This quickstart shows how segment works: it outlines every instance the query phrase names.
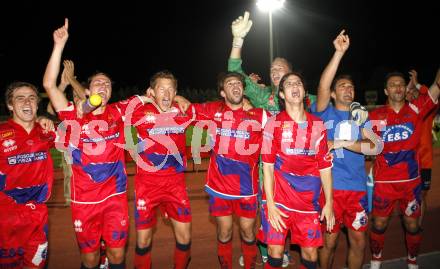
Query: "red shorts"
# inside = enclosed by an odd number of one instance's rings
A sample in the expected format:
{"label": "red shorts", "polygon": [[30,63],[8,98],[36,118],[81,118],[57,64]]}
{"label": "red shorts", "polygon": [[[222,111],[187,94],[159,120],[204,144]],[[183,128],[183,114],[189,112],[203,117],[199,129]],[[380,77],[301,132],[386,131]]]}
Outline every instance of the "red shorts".
{"label": "red shorts", "polygon": [[192,221],[190,204],[187,192],[183,173],[180,173],[174,176],[169,176],[160,180],[156,177],[152,178],[137,176],[135,186],[135,221],[137,230],[142,230],[154,227],[157,221],[156,214],[156,210],[159,206],[165,217],[169,217],[179,222],[188,223]]}
{"label": "red shorts", "polygon": [[[367,193],[362,191],[338,190],[333,190],[333,204],[335,219],[335,224],[332,233],[336,233],[340,231],[342,225],[349,229],[356,231],[366,231],[368,224],[368,214],[367,216],[368,206]],[[326,230],[326,225],[323,225],[323,231]]]}
{"label": "red shorts", "polygon": [[373,210],[372,215],[382,217],[387,217],[391,215],[395,206],[396,202],[399,202],[399,206],[400,212],[406,216],[416,218],[420,216],[421,195],[422,185],[420,178],[415,180],[395,183],[387,183],[375,182],[373,196]]}
{"label": "red shorts", "polygon": [[48,212],[45,204],[29,204],[25,205],[17,205],[4,207],[0,205],[0,268],[20,268],[27,267],[44,268],[46,262],[48,242],[47,236],[48,230]]}
{"label": "red shorts", "polygon": [[94,252],[100,249],[100,239],[102,238],[105,242],[106,246],[110,248],[116,248],[125,247],[128,236],[129,221],[128,220],[128,206],[126,193],[111,197],[101,203],[93,204],[80,204],[72,202],[71,204],[72,214],[72,220],[79,248],[82,253]]}
{"label": "red shorts", "polygon": [[209,202],[209,211],[211,216],[218,217],[225,216],[229,216],[234,214],[240,217],[251,218],[256,218],[258,205],[256,196],[247,197],[236,199],[231,200],[229,199],[225,199],[217,197],[210,195]]}
{"label": "red shorts", "polygon": [[297,244],[301,247],[319,247],[323,245],[323,240],[320,221],[319,220],[319,212],[304,213],[295,211],[289,211],[279,207],[282,212],[288,215],[288,217],[283,219],[287,227],[288,228],[278,233],[271,225],[267,218],[267,208],[266,204],[263,204],[261,212],[261,225],[257,237],[261,241],[269,245],[283,245],[284,247],[286,237],[289,230],[291,231],[291,244]]}

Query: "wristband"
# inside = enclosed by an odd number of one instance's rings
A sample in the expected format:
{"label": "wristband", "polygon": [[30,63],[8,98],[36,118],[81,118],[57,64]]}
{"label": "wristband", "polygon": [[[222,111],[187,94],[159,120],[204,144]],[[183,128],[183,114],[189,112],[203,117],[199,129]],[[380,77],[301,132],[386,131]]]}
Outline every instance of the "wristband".
{"label": "wristband", "polygon": [[232,44],[233,48],[242,48],[242,47],[244,40],[243,38],[239,37],[234,37],[233,40]]}

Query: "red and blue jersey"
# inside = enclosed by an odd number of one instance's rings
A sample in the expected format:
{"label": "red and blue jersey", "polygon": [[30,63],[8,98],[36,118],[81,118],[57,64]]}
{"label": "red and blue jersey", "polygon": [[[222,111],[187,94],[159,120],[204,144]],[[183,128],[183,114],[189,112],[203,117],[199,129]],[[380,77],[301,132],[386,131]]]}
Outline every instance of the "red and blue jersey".
{"label": "red and blue jersey", "polygon": [[36,203],[37,204],[46,202],[50,198],[53,180],[53,165],[49,149],[54,146],[55,132],[44,133],[40,125],[37,122],[29,134],[21,125],[19,125],[11,119],[0,125],[0,206],[12,206],[18,204]]}
{"label": "red and blue jersey", "polygon": [[96,115],[91,113],[85,114],[82,118],[78,118],[75,106],[71,104],[66,108],[58,112],[59,117],[70,132],[68,144],[68,150],[72,156],[71,198],[73,203],[91,204],[103,202],[109,197],[125,193],[127,188],[127,177],[125,167],[124,146],[125,142],[124,133],[124,119],[127,109],[133,108],[130,104],[137,103],[137,96],[128,100],[110,104],[106,106],[103,113]]}
{"label": "red and blue jersey", "polygon": [[267,120],[267,114],[263,109],[257,108],[245,111],[242,108],[235,110],[230,109],[223,101],[204,103],[194,105],[199,120],[207,120],[209,134],[214,141],[207,176],[207,182],[205,186],[206,191],[211,195],[225,199],[238,199],[244,197],[255,196],[258,192],[258,162],[261,149],[262,137],[262,128]]}
{"label": "red and blue jersey", "polygon": [[[264,163],[274,164],[274,181],[273,194],[276,205],[290,211],[307,212],[315,212],[320,210],[319,200],[322,192],[320,170],[332,168],[332,163],[331,158],[328,154],[327,138],[326,129],[322,120],[315,116],[306,112],[307,121],[298,123],[291,119],[287,112],[283,111],[268,121],[264,131],[263,140],[262,159]],[[263,192],[263,202],[266,198],[266,194]]]}
{"label": "red and blue jersey", "polygon": [[376,182],[386,181],[387,182],[397,182],[417,179],[420,175],[419,158],[417,152],[417,148],[420,141],[420,136],[422,131],[421,126],[423,119],[435,105],[432,97],[428,94],[421,94],[418,98],[411,102],[406,104],[396,113],[391,106],[387,105],[373,110],[370,114],[370,118],[373,122],[373,130],[380,136],[384,143],[384,149],[376,158],[374,166],[374,177]]}
{"label": "red and blue jersey", "polygon": [[172,107],[170,112],[161,113],[155,105],[149,103],[136,109],[132,115],[131,120],[137,131],[138,139],[138,144],[137,151],[140,157],[137,161],[137,175],[158,176],[166,176],[173,175],[184,172],[186,165],[186,137],[185,132],[186,128],[194,119],[193,107],[190,107],[184,114],[179,110],[177,106]]}

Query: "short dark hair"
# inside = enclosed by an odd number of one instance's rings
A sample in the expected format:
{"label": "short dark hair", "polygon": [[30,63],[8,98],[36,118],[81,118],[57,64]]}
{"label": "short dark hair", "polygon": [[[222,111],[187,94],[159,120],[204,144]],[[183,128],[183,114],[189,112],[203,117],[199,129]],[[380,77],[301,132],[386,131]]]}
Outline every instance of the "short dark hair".
{"label": "short dark hair", "polygon": [[91,81],[92,83],[93,78],[94,78],[99,75],[103,75],[110,79],[111,83],[113,84],[112,78],[106,73],[101,71],[95,71],[93,74],[88,77],[87,82],[87,88],[91,87],[90,86]]}
{"label": "short dark hair", "polygon": [[228,71],[229,72],[224,72],[219,74],[217,82],[217,87],[219,94],[223,89],[224,91],[224,83],[226,80],[227,79],[232,77],[237,78],[242,84],[244,89],[246,87],[245,78],[241,73],[236,72],[232,72]]}
{"label": "short dark hair", "polygon": [[24,87],[26,87],[30,88],[34,91],[38,98],[38,102],[40,101],[38,88],[34,85],[27,82],[17,81],[11,83],[6,87],[5,96],[6,105],[8,105],[12,104],[12,98],[14,93],[16,89]]}
{"label": "short dark hair", "polygon": [[335,91],[336,89],[336,85],[339,80],[344,79],[349,80],[353,85],[354,83],[354,81],[351,75],[347,74],[339,74],[341,75],[337,75],[333,80],[331,86],[331,91]]}
{"label": "short dark hair", "polygon": [[402,72],[396,71],[392,71],[394,72],[390,72],[386,74],[384,83],[384,87],[387,88],[387,84],[388,80],[392,77],[400,77],[406,82],[405,76]]}
{"label": "short dark hair", "polygon": [[150,86],[151,88],[155,88],[158,79],[168,79],[172,80],[177,91],[177,87],[178,83],[177,79],[174,75],[174,74],[167,70],[163,70],[158,72],[157,72],[151,77],[150,82]]}
{"label": "short dark hair", "polygon": [[[284,111],[286,107],[285,102],[285,101],[282,97],[281,99],[280,93],[283,92],[284,94],[284,84],[286,80],[287,80],[289,76],[294,75],[300,78],[301,83],[302,82],[305,91],[305,95],[306,97],[307,93],[305,86],[305,81],[304,77],[301,73],[296,71],[291,71],[293,72],[286,73],[281,79],[278,88],[279,88],[278,95],[278,103],[280,110],[280,111]],[[306,101],[304,97],[304,99],[304,104]]]}

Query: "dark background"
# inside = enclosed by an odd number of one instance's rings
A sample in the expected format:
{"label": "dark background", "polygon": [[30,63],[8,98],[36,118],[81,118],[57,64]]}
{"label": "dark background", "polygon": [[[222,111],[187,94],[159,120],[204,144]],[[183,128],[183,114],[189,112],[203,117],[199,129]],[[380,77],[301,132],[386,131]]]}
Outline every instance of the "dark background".
{"label": "dark background", "polygon": [[[184,93],[193,92],[196,102],[214,95],[217,73],[226,70],[232,39],[230,23],[247,9],[250,13],[254,24],[245,40],[242,57],[245,71],[258,73],[262,76],[265,83],[269,83],[269,30],[267,14],[258,10],[253,0],[159,1],[25,1],[2,1],[0,11],[0,86],[3,90],[11,81],[22,80],[32,82],[41,88],[42,76],[53,45],[52,32],[64,24],[64,17],[68,17],[70,24],[70,36],[64,52],[64,58],[73,59],[79,80],[85,80],[93,71],[100,70],[110,74],[114,80],[114,99],[119,99],[144,90],[152,73],[167,68],[179,78],[179,90]],[[285,8],[273,14],[274,44],[274,55],[284,57],[291,61],[295,69],[302,71],[308,83],[308,90],[314,94],[320,74],[334,51],[332,41],[342,28],[347,30],[351,40],[351,46],[344,58],[339,71],[353,74],[356,83],[357,99],[363,102],[364,90],[376,90],[379,94],[379,103],[383,102],[383,79],[386,72],[397,70],[405,73],[413,67],[418,71],[420,82],[430,84],[440,63],[439,41],[440,10],[434,7],[436,1],[366,1],[286,0]]]}

